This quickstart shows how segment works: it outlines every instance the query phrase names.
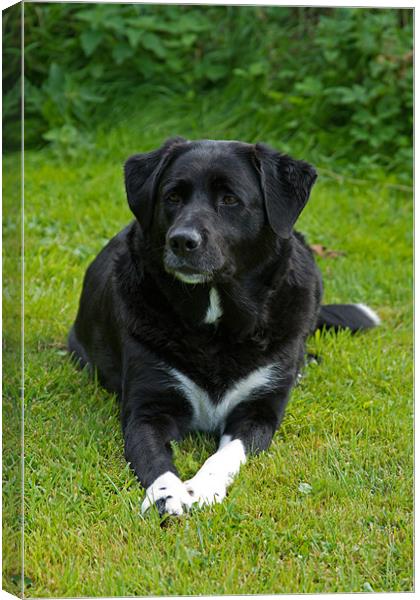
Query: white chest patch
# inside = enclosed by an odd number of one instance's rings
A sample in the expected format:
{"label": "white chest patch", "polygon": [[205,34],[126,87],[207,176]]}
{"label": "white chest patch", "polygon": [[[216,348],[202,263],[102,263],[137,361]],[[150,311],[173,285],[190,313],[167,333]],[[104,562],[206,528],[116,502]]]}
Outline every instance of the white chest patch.
{"label": "white chest patch", "polygon": [[205,323],[210,324],[214,323],[223,315],[222,311],[220,299],[219,295],[216,289],[212,287],[210,291],[209,298],[209,305],[204,321]]}
{"label": "white chest patch", "polygon": [[188,377],[173,367],[170,371],[177,381],[176,388],[188,399],[192,406],[194,415],[193,418],[192,428],[198,430],[211,432],[216,431],[222,432],[226,418],[231,411],[240,403],[249,400],[253,391],[258,389],[274,387],[274,384],[281,378],[279,374],[277,365],[273,364],[259,368],[253,371],[246,377],[239,380],[229,389],[217,403],[212,402],[211,398],[208,393],[196,384]]}

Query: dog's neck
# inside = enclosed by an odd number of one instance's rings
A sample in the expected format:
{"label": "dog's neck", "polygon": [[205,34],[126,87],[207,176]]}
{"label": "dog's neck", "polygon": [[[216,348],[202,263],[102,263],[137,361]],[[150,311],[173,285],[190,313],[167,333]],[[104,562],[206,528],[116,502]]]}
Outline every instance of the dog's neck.
{"label": "dog's neck", "polygon": [[220,297],[220,302],[223,314],[220,320],[220,326],[224,327],[240,339],[254,336],[258,331],[262,332],[269,326],[274,293],[280,289],[282,280],[286,277],[286,270],[280,271],[278,257],[274,257],[250,270],[242,276],[232,277],[216,287]]}

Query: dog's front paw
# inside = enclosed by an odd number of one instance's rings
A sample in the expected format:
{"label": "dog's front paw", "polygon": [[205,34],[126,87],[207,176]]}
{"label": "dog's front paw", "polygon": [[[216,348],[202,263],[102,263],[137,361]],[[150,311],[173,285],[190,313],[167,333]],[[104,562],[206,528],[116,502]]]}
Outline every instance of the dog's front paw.
{"label": "dog's front paw", "polygon": [[219,474],[210,472],[208,473],[199,473],[191,479],[185,482],[185,486],[193,503],[197,503],[200,507],[204,505],[210,505],[222,502],[226,495],[227,483],[225,478]]}
{"label": "dog's front paw", "polygon": [[156,505],[160,515],[168,514],[173,515],[181,515],[191,507],[193,500],[192,496],[188,492],[183,482],[173,473],[167,472],[156,479],[146,490],[146,495],[141,508],[142,513],[145,513],[151,506]]}

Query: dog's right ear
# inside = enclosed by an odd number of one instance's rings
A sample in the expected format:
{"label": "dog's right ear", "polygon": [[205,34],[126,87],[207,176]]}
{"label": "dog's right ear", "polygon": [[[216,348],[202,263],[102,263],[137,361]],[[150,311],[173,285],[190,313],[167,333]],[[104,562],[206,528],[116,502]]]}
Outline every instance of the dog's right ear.
{"label": "dog's right ear", "polygon": [[146,153],[133,155],[126,162],[124,166],[125,184],[129,207],[136,217],[144,232],[150,227],[153,216],[155,200],[156,186],[160,174],[172,156],[174,150],[188,141],[181,137],[175,137],[167,140],[159,149]]}

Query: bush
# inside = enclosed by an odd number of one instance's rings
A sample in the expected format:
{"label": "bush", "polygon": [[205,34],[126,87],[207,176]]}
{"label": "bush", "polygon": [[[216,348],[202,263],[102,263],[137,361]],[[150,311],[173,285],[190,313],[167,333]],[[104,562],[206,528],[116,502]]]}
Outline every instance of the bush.
{"label": "bush", "polygon": [[[68,151],[90,146],[89,133],[98,125],[125,114],[130,99],[135,98],[135,110],[141,110],[145,98],[175,95],[191,99],[215,90],[238,101],[231,110],[252,115],[253,120],[271,131],[273,139],[291,140],[305,151],[317,153],[323,160],[361,165],[365,168],[374,165],[410,175],[412,156],[412,10],[312,8],[94,4],[84,5],[71,3],[45,4],[25,4],[25,140],[27,145],[39,145],[45,139]],[[11,124],[16,121],[18,97],[9,77],[6,87],[5,115]],[[8,23],[9,29],[19,25],[16,19]]]}
{"label": "bush", "polygon": [[[25,55],[25,77],[26,111],[32,125],[28,130],[27,143],[36,142],[45,130],[54,130],[47,139],[58,136],[58,127],[88,128],[108,111],[109,103],[124,102],[129,94],[139,96],[152,91],[172,94],[192,92],[226,80],[241,57],[237,55],[239,46],[244,45],[254,9],[245,10],[244,28],[234,21],[239,13],[228,7],[207,7],[95,4],[83,6],[75,4],[58,4],[44,5],[30,4],[25,7],[26,50]],[[229,35],[231,44],[225,44]],[[101,105],[107,107],[102,112]],[[220,26],[215,30],[214,23]]]}
{"label": "bush", "polygon": [[[405,170],[410,168],[412,140],[412,34],[408,11],[352,9],[335,9],[322,14],[312,27],[311,22],[294,38],[288,53],[275,57],[272,61],[263,87],[266,98],[275,100],[269,110],[288,117],[282,119],[282,129],[294,136],[313,136],[313,144],[328,150],[335,159],[352,157],[366,163],[386,161],[387,166]],[[299,115],[304,115],[308,125],[302,127]],[[302,45],[310,37],[310,43]]]}

